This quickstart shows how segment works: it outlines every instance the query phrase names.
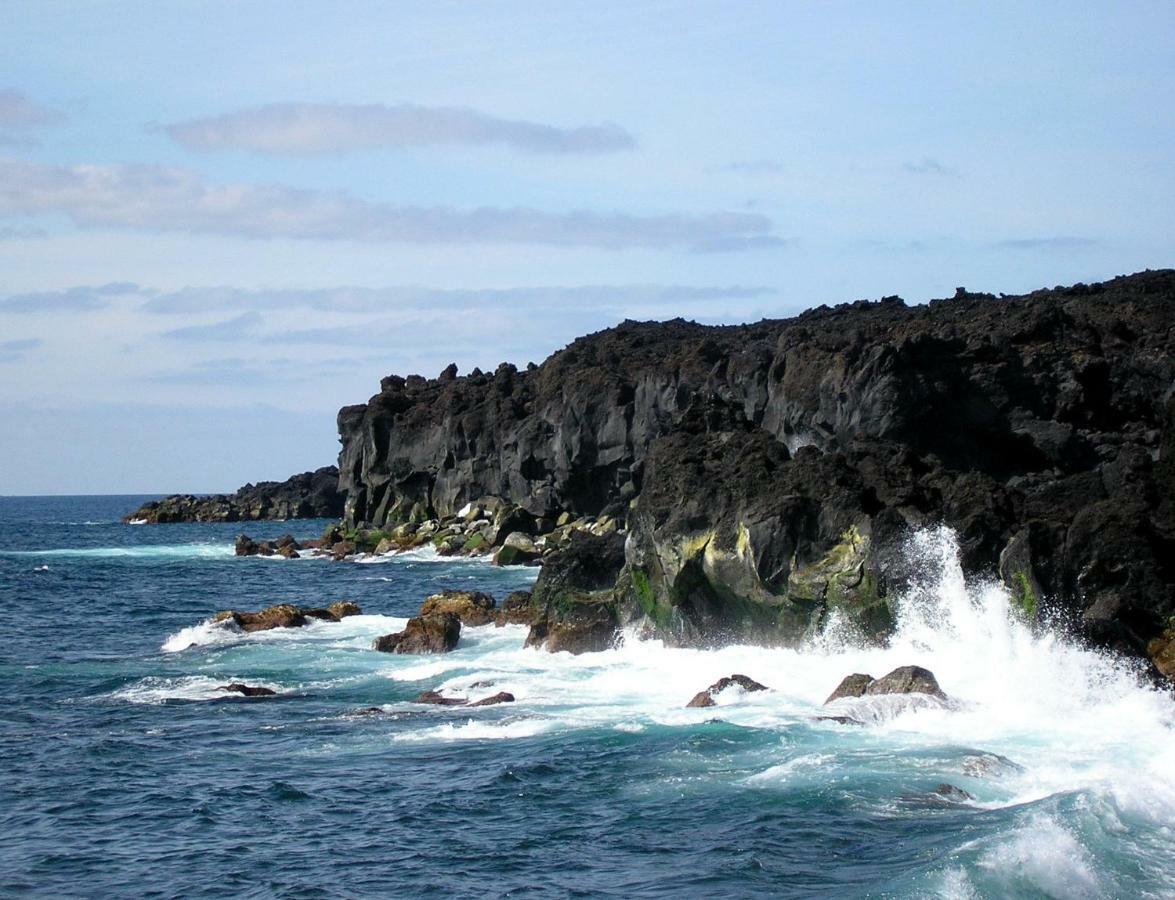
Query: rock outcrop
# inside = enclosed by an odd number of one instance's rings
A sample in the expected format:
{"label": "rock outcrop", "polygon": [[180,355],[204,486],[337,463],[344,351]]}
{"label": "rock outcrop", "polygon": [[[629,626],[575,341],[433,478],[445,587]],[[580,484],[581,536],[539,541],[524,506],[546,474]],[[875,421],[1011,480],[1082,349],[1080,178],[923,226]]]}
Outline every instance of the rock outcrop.
{"label": "rock outcrop", "polygon": [[897,694],[924,694],[946,701],[946,695],[941,689],[934,674],[930,670],[917,666],[909,665],[900,667],[877,679],[866,674],[856,673],[845,677],[824,703],[829,704],[838,699]]}
{"label": "rock outcrop", "polygon": [[463,626],[477,626],[489,624],[495,621],[495,601],[489,594],[473,591],[445,591],[426,598],[418,615],[425,616],[441,613],[452,613],[459,618]]}
{"label": "rock outcrop", "polygon": [[243,486],[236,493],[201,496],[191,495],[175,495],[149,502],[123,518],[123,523],[158,524],[182,522],[224,522],[321,518],[340,518],[344,511],[344,494],[339,491],[338,468],[331,466],[293,476],[284,482],[263,482]]}
{"label": "rock outcrop", "polygon": [[699,692],[686,704],[687,708],[705,708],[715,706],[717,695],[732,687],[736,687],[745,692],[756,692],[769,690],[765,686],[745,675],[739,674],[734,674],[720,679],[705,690]]}
{"label": "rock outcrop", "polygon": [[[537,585],[535,601],[543,611],[531,641],[584,650],[609,646],[617,628],[632,626],[673,643],[706,646],[735,641],[794,646],[835,615],[867,636],[884,637],[894,622],[891,599],[908,577],[899,548],[912,529],[944,524],[956,530],[966,571],[1000,574],[1027,622],[1063,622],[1095,644],[1166,661],[1175,600],[1175,271],[1157,271],[1010,298],[958,291],[953,298],[910,307],[897,298],[814,309],[795,318],[735,327],[630,322],[579,340],[531,370],[503,364],[493,374],[388,377],[369,403],[340,411],[340,487],[347,492],[346,521],[380,527],[450,515],[478,498],[494,497],[548,524],[590,515],[626,531],[625,560],[612,585],[561,577],[555,605]],[[544,567],[564,571],[557,554],[544,556]]]}
{"label": "rock outcrop", "polygon": [[407,623],[405,630],[377,638],[373,643],[373,649],[383,652],[403,654],[421,654],[446,653],[455,649],[458,643],[461,629],[461,620],[450,611],[412,617]]}
{"label": "rock outcrop", "polygon": [[253,686],[242,683],[234,682],[216,688],[217,691],[239,694],[243,696],[250,697],[275,696],[277,692],[275,690],[261,686]]}
{"label": "rock outcrop", "polygon": [[336,622],[348,616],[361,614],[361,610],[357,603],[349,601],[338,601],[325,608],[310,608],[287,604],[280,604],[266,608],[258,612],[247,612],[231,610],[216,613],[213,617],[213,622],[231,622],[243,632],[253,632],[278,628],[303,627],[313,619]]}

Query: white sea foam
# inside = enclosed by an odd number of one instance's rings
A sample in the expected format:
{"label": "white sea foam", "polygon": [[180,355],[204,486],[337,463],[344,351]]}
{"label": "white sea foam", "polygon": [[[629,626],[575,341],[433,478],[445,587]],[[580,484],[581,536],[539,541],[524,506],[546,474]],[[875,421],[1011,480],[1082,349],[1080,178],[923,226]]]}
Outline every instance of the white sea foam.
{"label": "white sea foam", "polygon": [[471,718],[462,724],[446,723],[439,726],[410,731],[397,732],[391,738],[398,742],[451,742],[501,740],[534,737],[554,730],[558,723],[548,720],[536,718],[522,718],[509,721],[487,721]]}
{"label": "white sea foam", "polygon": [[94,559],[98,558],[153,559],[165,560],[170,559],[214,558],[233,557],[235,553],[234,546],[229,544],[189,543],[174,545],[151,545],[89,548],[51,548],[27,551],[0,550],[0,556],[40,558],[45,557]]}
{"label": "white sea foam", "polygon": [[[163,677],[147,677],[119,689],[109,694],[108,698],[135,704],[157,705],[170,701],[209,701],[237,697],[242,695],[217,689],[229,683],[243,681],[239,678],[225,677],[216,678],[202,675],[171,678]],[[281,685],[268,681],[249,678],[248,683],[252,686],[266,687],[281,693],[283,689]]]}
{"label": "white sea foam", "polygon": [[374,637],[401,630],[405,627],[407,619],[378,615],[356,615],[346,617],[338,622],[311,619],[305,626],[293,628],[276,628],[253,632],[244,632],[231,620],[214,621],[210,618],[196,625],[187,627],[168,636],[161,646],[161,651],[173,653],[195,648],[249,642],[260,644],[278,644],[292,642],[313,642],[322,644],[324,649],[354,646],[368,646]]}

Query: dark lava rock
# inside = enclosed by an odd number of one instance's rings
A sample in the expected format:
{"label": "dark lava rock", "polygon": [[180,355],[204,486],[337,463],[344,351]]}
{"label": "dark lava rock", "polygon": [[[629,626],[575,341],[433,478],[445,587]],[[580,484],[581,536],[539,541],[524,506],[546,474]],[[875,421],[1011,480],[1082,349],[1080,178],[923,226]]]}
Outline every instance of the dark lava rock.
{"label": "dark lava rock", "polygon": [[451,698],[443,696],[437,691],[430,690],[424,692],[417,696],[413,702],[424,704],[447,706],[463,706],[467,704],[466,700],[458,698]]}
{"label": "dark lava rock", "polygon": [[896,669],[879,679],[874,679],[866,674],[856,673],[845,677],[824,703],[827,704],[842,698],[853,698],[871,695],[923,693],[945,700],[946,696],[941,690],[933,673],[926,669],[916,666],[904,666]]}
{"label": "dark lava rock", "polygon": [[225,611],[213,615],[213,621],[218,622],[232,620],[242,631],[252,632],[282,627],[301,627],[306,625],[310,619],[337,621],[344,617],[361,613],[359,606],[351,601],[339,601],[326,608],[304,608],[289,604],[276,605],[257,612]]}
{"label": "dark lava rock", "polygon": [[598,536],[585,532],[575,532],[565,548],[547,557],[532,592],[532,603],[540,612],[534,619],[525,646],[545,646],[551,653],[565,650],[574,654],[606,650],[614,646],[619,629],[614,595],[611,589],[624,564],[624,538],[616,533]]}
{"label": "dark lava rock", "polygon": [[124,522],[141,522],[152,524],[183,522],[224,522],[318,518],[340,518],[344,513],[345,495],[339,491],[337,467],[331,466],[293,476],[285,482],[263,482],[245,485],[232,495],[173,495],[158,501],[151,501],[123,518]]}
{"label": "dark lava rock", "polygon": [[923,693],[946,700],[946,696],[941,689],[933,673],[924,668],[916,666],[902,666],[869,683],[865,690],[865,694],[870,695]]}
{"label": "dark lava rock", "polygon": [[959,787],[946,783],[941,783],[935,788],[933,793],[953,802],[958,803],[974,800],[973,795]]}
{"label": "dark lava rock", "polygon": [[818,721],[831,721],[841,725],[862,726],[864,723],[850,716],[818,716],[814,718]]}
{"label": "dark lava rock", "polygon": [[871,675],[856,673],[845,677],[824,703],[826,704],[843,697],[858,697],[863,696],[869,686],[874,680]]}
{"label": "dark lava rock", "polygon": [[236,682],[218,687],[216,690],[220,691],[237,693],[249,697],[274,696],[277,692],[271,689],[261,686],[252,686],[242,683],[234,683]]}
{"label": "dark lava rock", "polygon": [[754,692],[768,690],[765,686],[742,674],[734,674],[720,679],[708,688],[698,693],[686,704],[687,708],[695,708],[710,707],[716,705],[715,696],[730,687],[737,686],[748,692]]}
{"label": "dark lava rock", "polygon": [[[579,339],[530,371],[511,367],[434,380],[388,376],[368,403],[340,410],[340,487],[347,492],[346,521],[376,526],[448,516],[469,502],[489,495],[551,522],[565,515],[623,517],[628,558],[611,585],[587,588],[565,578],[559,592],[573,608],[588,593],[599,607],[596,645],[610,619],[679,645],[714,646],[737,641],[795,646],[834,613],[879,640],[893,627],[892,599],[911,579],[900,549],[911,529],[942,523],[957,531],[965,572],[999,572],[1024,620],[1039,628],[1061,621],[1092,643],[1151,659],[1163,657],[1175,607],[1175,350],[1175,271],[1156,271],[1009,298],[958,291],[953,298],[909,306],[897,298],[816,308],[794,318],[733,327],[631,322]],[[564,613],[543,601],[543,628],[550,632]]]}
{"label": "dark lava rock", "polygon": [[423,616],[441,613],[451,613],[457,616],[464,626],[481,626],[495,621],[495,602],[489,594],[473,591],[444,591],[430,596],[424,601],[419,614]]}
{"label": "dark lava rock", "polygon": [[446,706],[458,706],[470,708],[491,706],[515,701],[514,695],[508,692],[502,692],[471,702],[465,699],[445,697],[438,692],[430,690],[422,693],[414,700],[417,703]]}
{"label": "dark lava rock", "polygon": [[516,702],[514,695],[508,692],[499,692],[493,695],[467,704],[471,707],[482,707],[504,703]]}
{"label": "dark lava rock", "polygon": [[495,617],[495,623],[498,627],[509,624],[533,625],[536,619],[543,615],[543,611],[535,607],[532,601],[532,593],[528,591],[514,591],[505,597],[498,606]]}
{"label": "dark lava rock", "polygon": [[495,553],[493,559],[494,564],[499,566],[526,565],[537,563],[541,559],[542,553],[535,544],[530,535],[520,532],[514,532],[506,536],[502,544]]}
{"label": "dark lava rock", "polygon": [[447,612],[415,617],[409,620],[404,631],[377,638],[372,645],[375,650],[385,652],[422,654],[450,652],[456,647],[460,636],[461,622],[457,615]]}

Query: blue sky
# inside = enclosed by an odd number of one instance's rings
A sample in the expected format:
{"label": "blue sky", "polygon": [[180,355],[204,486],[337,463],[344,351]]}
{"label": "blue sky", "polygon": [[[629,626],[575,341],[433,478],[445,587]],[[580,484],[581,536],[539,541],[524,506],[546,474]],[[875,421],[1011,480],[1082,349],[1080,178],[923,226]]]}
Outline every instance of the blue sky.
{"label": "blue sky", "polygon": [[792,314],[810,306],[894,294],[919,303],[959,287],[1009,293],[1172,265],[1175,194],[1175,7],[1172,3],[517,3],[37,2],[9,3],[0,32],[0,493],[226,490],[333,461],[337,407],[368,398],[382,375],[538,361],[578,336],[630,317],[732,322]]}

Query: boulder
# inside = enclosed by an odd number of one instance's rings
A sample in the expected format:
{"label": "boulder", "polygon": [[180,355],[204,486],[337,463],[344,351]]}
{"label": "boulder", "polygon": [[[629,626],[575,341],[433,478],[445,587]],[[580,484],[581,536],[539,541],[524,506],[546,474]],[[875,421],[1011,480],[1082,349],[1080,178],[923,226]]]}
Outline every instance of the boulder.
{"label": "boulder", "polygon": [[276,551],[276,554],[287,559],[296,559],[300,558],[300,554],[294,546],[290,545],[280,546]]}
{"label": "boulder", "polygon": [[934,674],[928,670],[919,666],[909,665],[896,668],[881,678],[875,679],[866,674],[856,673],[845,677],[824,703],[828,704],[843,698],[857,698],[865,696],[904,694],[926,694],[945,701],[948,697],[940,688]]}
{"label": "boulder", "polygon": [[258,612],[224,611],[213,615],[213,622],[232,621],[243,631],[252,632],[282,627],[301,627],[306,625],[310,619],[337,621],[346,616],[361,614],[360,606],[350,601],[338,601],[325,608],[304,608],[289,604],[282,604],[269,607]]}
{"label": "boulder", "polygon": [[941,699],[946,699],[945,693],[941,690],[933,673],[919,666],[909,665],[900,667],[868,684],[865,690],[866,695],[904,694],[921,693],[931,695]]}
{"label": "boulder", "polygon": [[247,697],[274,696],[277,692],[272,689],[261,686],[252,686],[242,683],[235,682],[215,688],[219,691],[237,693]]}
{"label": "boulder", "polygon": [[330,548],[331,555],[336,561],[340,561],[350,556],[354,555],[357,551],[357,546],[354,541],[346,540],[342,540],[334,543]]}
{"label": "boulder", "polygon": [[308,623],[307,617],[300,607],[290,604],[280,604],[255,612],[224,611],[216,614],[212,620],[217,622],[231,620],[244,632],[253,632],[276,628],[301,627]]}
{"label": "boulder", "polygon": [[451,652],[456,647],[460,636],[461,624],[460,619],[452,613],[445,612],[415,617],[409,620],[404,631],[377,638],[373,643],[373,649],[378,651],[403,654],[422,654]]}
{"label": "boulder", "polygon": [[575,654],[606,650],[614,647],[619,630],[615,595],[611,589],[624,563],[624,540],[620,535],[593,536],[586,532],[576,532],[566,547],[546,559],[532,593],[532,604],[537,611],[526,641],[526,646],[545,646],[550,652],[567,651]]}
{"label": "boulder", "polygon": [[530,535],[520,532],[514,532],[509,534],[494,555],[493,563],[499,566],[524,565],[532,563],[541,558],[542,554],[535,544]]}
{"label": "boulder", "polygon": [[734,674],[720,679],[708,688],[698,693],[686,704],[687,708],[702,708],[716,705],[715,696],[731,687],[737,687],[746,692],[755,692],[769,690],[765,686],[742,674]]}
{"label": "boulder", "polygon": [[444,613],[451,613],[457,616],[465,626],[479,626],[489,624],[495,620],[495,601],[490,595],[475,591],[444,591],[427,597],[420,609],[420,616]]}
{"label": "boulder", "polygon": [[845,677],[824,702],[827,704],[843,697],[862,697],[869,685],[875,680],[868,674],[855,673]]}

